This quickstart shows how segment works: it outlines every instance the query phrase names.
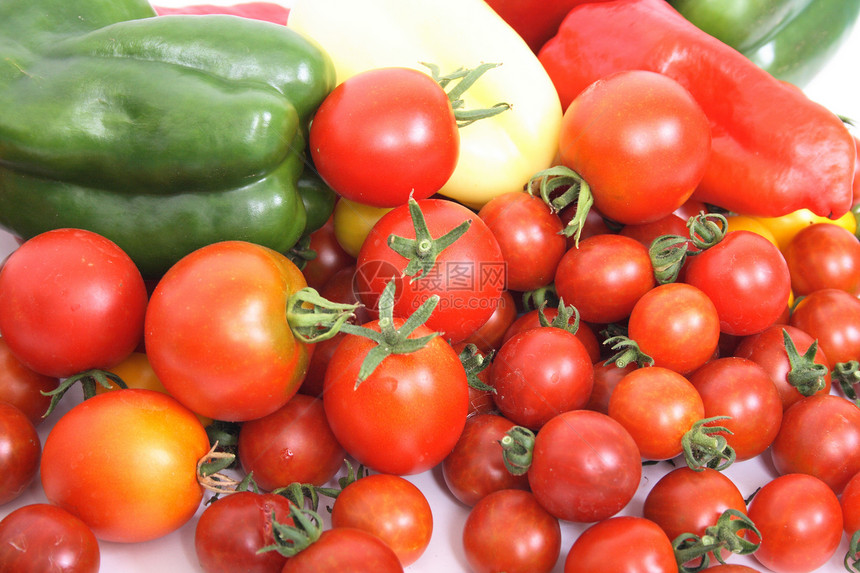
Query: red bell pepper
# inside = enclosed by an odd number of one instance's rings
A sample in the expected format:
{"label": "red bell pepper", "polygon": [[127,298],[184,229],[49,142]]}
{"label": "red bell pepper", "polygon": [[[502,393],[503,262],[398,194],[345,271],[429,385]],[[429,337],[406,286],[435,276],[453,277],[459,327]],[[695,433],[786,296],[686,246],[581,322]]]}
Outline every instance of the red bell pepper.
{"label": "red bell pepper", "polygon": [[267,2],[249,2],[229,6],[207,5],[202,4],[177,7],[170,7],[152,6],[158,15],[187,14],[195,15],[212,14],[224,14],[238,16],[286,25],[289,9],[279,4]]}
{"label": "red bell pepper", "polygon": [[712,127],[712,155],[704,177],[692,198],[743,214],[776,217],[804,207],[822,216],[839,217],[851,208],[856,152],[853,138],[844,124],[834,113],[808,99],[798,88],[773,78],[740,53],[694,26],[663,0],[616,0],[583,4],[573,9],[562,23],[556,36],[545,44],[538,55],[555,85],[565,108],[580,91],[598,79],[622,70],[641,69],[666,74],[686,87],[706,113]]}

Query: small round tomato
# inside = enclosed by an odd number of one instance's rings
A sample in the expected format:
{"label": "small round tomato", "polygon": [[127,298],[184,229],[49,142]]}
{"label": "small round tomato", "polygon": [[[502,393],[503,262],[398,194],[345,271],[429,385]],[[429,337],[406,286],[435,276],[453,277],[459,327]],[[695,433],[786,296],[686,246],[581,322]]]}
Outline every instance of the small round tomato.
{"label": "small round tomato", "polygon": [[504,339],[506,331],[517,318],[517,310],[515,301],[509,291],[503,290],[500,296],[500,300],[494,312],[485,323],[463,341],[463,343],[472,343],[484,354],[500,347]]}
{"label": "small round tomato", "polygon": [[573,100],[564,113],[559,145],[561,163],[577,172],[591,187],[595,207],[607,218],[625,224],[647,223],[669,215],[689,198],[704,175],[711,149],[711,130],[709,121],[700,106],[682,85],[665,75],[643,70],[631,70],[612,74],[589,85]]}
{"label": "small round tomato", "polygon": [[203,488],[198,481],[197,463],[210,449],[209,439],[203,426],[195,415],[170,396],[152,390],[122,389],[95,396],[75,406],[58,420],[45,441],[40,468],[42,486],[49,501],[75,514],[90,527],[98,538],[106,541],[137,542],[159,538],[177,529],[191,519],[203,499]]}
{"label": "small round tomato", "polygon": [[15,356],[29,368],[44,375],[63,378],[92,369],[109,369],[134,351],[142,339],[147,293],[143,278],[131,258],[113,242],[93,232],[76,229],[57,229],[40,234],[25,242],[8,257],[0,272],[0,333]]}
{"label": "small round tomato", "polygon": [[309,287],[319,290],[337,273],[342,269],[350,265],[354,265],[355,258],[341,246],[335,234],[335,219],[333,215],[321,228],[311,233],[309,237],[309,247],[315,254],[314,258],[308,261],[302,269],[302,273]]}
{"label": "small round tomato", "polygon": [[10,513],[0,521],[0,571],[60,571],[64,573],[98,573],[101,559],[98,542],[92,531],[84,522],[64,509],[50,504],[38,503],[21,507]]}
{"label": "small round tomato", "polygon": [[0,402],[0,467],[4,468],[0,476],[0,506],[20,496],[33,481],[39,468],[39,464],[42,448],[41,440],[34,425],[26,415],[15,406],[6,402]]}
{"label": "small round tomato", "polygon": [[687,236],[688,230],[686,225],[687,221],[674,213],[668,215],[655,221],[647,223],[625,225],[617,234],[635,239],[643,244],[646,248],[650,248],[653,241],[660,236],[667,235]]}
{"label": "small round tomato", "polygon": [[296,394],[283,406],[272,414],[244,422],[241,426],[238,439],[238,454],[243,470],[247,473],[252,473],[254,480],[261,489],[269,491],[298,482],[320,486],[332,479],[343,463],[346,453],[330,429],[321,399],[303,394]]}
{"label": "small round tomato", "polygon": [[12,404],[21,410],[30,420],[37,427],[43,420],[51,401],[51,397],[42,393],[56,389],[59,383],[59,379],[55,377],[42,375],[25,366],[10,350],[4,339],[0,336],[0,400]]}
{"label": "small round tomato", "polygon": [[856,531],[860,530],[860,472],[851,477],[844,488],[840,497],[840,503],[843,514],[843,528],[849,539]]}
{"label": "small round tomato", "polygon": [[507,470],[503,457],[503,451],[499,443],[515,424],[506,418],[495,414],[479,414],[469,418],[455,447],[442,463],[442,475],[449,490],[460,502],[473,507],[480,499],[493,492],[503,489],[529,489],[528,480],[526,474],[516,475]]}
{"label": "small round tomato", "polygon": [[397,475],[385,474],[373,474],[356,480],[345,487],[337,496],[331,510],[331,522],[333,527],[350,527],[364,530],[377,536],[395,551],[403,567],[413,564],[424,552],[429,544],[433,528],[432,510],[424,494],[411,482]]}
{"label": "small round tomato", "polygon": [[470,511],[463,527],[463,546],[467,561],[474,573],[490,573],[500,571],[511,573],[549,573],[554,567],[559,557],[562,539],[559,521],[538,503],[531,492],[513,489],[495,491],[481,499]]}
{"label": "small round tomato", "polygon": [[[343,197],[377,207],[393,207],[406,203],[409,198],[424,199],[436,193],[448,180],[454,171],[459,155],[459,132],[451,102],[443,89],[430,75],[411,68],[387,67],[368,70],[357,74],[340,83],[325,99],[316,112],[310,129],[309,146],[314,165],[328,185]],[[383,175],[380,166],[385,166]]]}
{"label": "small round tomato", "polygon": [[567,555],[564,565],[564,573],[592,573],[598,571],[665,573],[676,573],[678,569],[671,540],[657,524],[645,518],[636,516],[619,516],[603,520],[590,526],[574,542]]}
{"label": "small round tomato", "polygon": [[860,360],[860,299],[840,289],[828,288],[813,291],[800,300],[791,313],[789,321],[791,325],[804,331],[817,340],[820,347],[831,364]]}
{"label": "small round tomato", "polygon": [[[760,546],[752,555],[764,566],[777,573],[803,573],[810,572],[825,564],[837,550],[843,535],[843,520],[839,500],[830,487],[816,477],[804,474],[787,474],[776,478],[761,487],[750,502],[747,514],[761,534]],[[758,541],[758,537],[753,533],[749,533],[752,542]]]}
{"label": "small round tomato", "polygon": [[378,537],[361,529],[346,527],[340,527],[324,530],[316,541],[292,557],[287,559],[281,573],[306,573],[310,571],[330,572],[363,571],[378,573],[403,573],[403,568],[396,553]]}
{"label": "small round tomato", "polygon": [[272,520],[284,525],[292,525],[290,502],[282,495],[241,491],[219,498],[208,505],[196,523],[194,545],[199,564],[206,573],[230,571],[242,571],[248,573],[279,573],[287,558],[276,551],[259,551],[275,543]]}
{"label": "small round tomato", "polygon": [[827,223],[836,225],[844,228],[853,234],[856,230],[857,224],[853,213],[849,212],[835,220],[818,215],[808,209],[801,209],[778,217],[753,217],[759,222],[763,224],[772,234],[776,240],[779,250],[785,252],[790,242],[798,232],[808,226],[818,223]]}
{"label": "small round tomato", "polygon": [[614,390],[623,377],[639,367],[635,361],[629,363],[622,367],[618,366],[615,361],[608,361],[594,363],[594,381],[591,395],[585,408],[606,414],[608,415],[608,408],[611,395]]}
{"label": "small round tomato", "polygon": [[[541,327],[539,308],[520,314],[509,326],[504,333],[502,341],[505,342],[514,336],[526,330]],[[576,330],[575,334],[585,348],[593,362],[597,362],[600,358],[601,346],[594,331],[594,327],[585,322],[580,320],[578,329]],[[551,323],[558,315],[558,307],[546,307],[542,309],[546,320]]]}
{"label": "small round tomato", "polygon": [[794,236],[784,253],[791,278],[791,286],[795,295],[802,296],[824,288],[837,288],[854,295],[860,294],[860,242],[854,234],[842,227],[826,223],[818,223],[805,227]]}

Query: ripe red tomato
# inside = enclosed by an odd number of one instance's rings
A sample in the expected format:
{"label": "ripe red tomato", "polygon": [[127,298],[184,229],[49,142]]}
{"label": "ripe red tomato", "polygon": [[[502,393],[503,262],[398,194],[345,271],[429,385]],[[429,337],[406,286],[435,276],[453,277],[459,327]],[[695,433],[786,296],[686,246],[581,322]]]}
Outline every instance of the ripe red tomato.
{"label": "ripe red tomato", "polygon": [[65,573],[98,573],[101,559],[98,541],[90,528],[82,521],[68,511],[51,504],[38,503],[20,507],[10,513],[0,521],[0,571],[61,571]]}
{"label": "ripe red tomato", "polygon": [[[362,362],[376,343],[364,337],[348,333],[335,351],[326,373],[323,404],[331,429],[346,451],[360,462],[380,472],[401,475],[420,473],[440,463],[453,448],[464,426],[469,405],[468,384],[464,368],[452,347],[439,336],[432,338],[426,346],[414,352],[388,355],[365,381],[356,387]],[[410,334],[409,338],[418,338],[434,333],[422,324]],[[363,326],[379,331],[379,320]],[[395,317],[393,327],[399,328],[405,321]]]}
{"label": "ripe red tomato", "polygon": [[663,367],[655,366],[635,369],[618,383],[609,400],[609,415],[626,429],[634,439],[643,459],[656,460],[672,459],[682,453],[682,438],[695,422],[704,418],[704,404],[695,387],[681,374]]}
{"label": "ripe red tomato", "polygon": [[146,350],[153,369],[170,394],[193,411],[217,420],[242,421],[262,417],[278,409],[295,394],[307,369],[311,348],[293,335],[285,310],[291,296],[307,284],[298,268],[285,256],[265,247],[241,241],[228,241],[208,245],[189,254],[167,271],[154,290],[146,314]]}
{"label": "ripe red tomato", "polygon": [[364,571],[378,573],[403,573],[403,568],[395,552],[377,536],[360,529],[345,527],[325,529],[317,540],[294,556],[287,559],[281,573],[306,573],[310,571],[327,572]]}
{"label": "ripe red tomato", "polygon": [[549,284],[553,281],[558,263],[567,249],[567,241],[562,233],[563,225],[561,220],[540,197],[521,192],[511,192],[494,197],[481,208],[478,215],[486,223],[499,243],[506,266],[506,288],[516,291],[530,291]]}
{"label": "ripe red tomato", "polygon": [[276,551],[258,552],[263,548],[275,543],[272,520],[285,525],[292,525],[290,502],[282,495],[241,491],[219,498],[208,505],[199,518],[195,530],[194,545],[199,564],[206,573],[230,571],[242,571],[248,573],[280,573],[287,558]]}
{"label": "ripe red tomato", "polygon": [[790,273],[792,290],[796,296],[802,296],[824,288],[837,288],[854,295],[860,294],[860,243],[854,234],[841,226],[828,223],[815,223],[802,229],[793,237],[785,251],[785,258]]}
{"label": "ripe red tomato", "polygon": [[439,332],[452,343],[465,339],[488,321],[498,305],[504,285],[505,265],[498,243],[487,225],[470,210],[462,205],[446,199],[427,199],[417,202],[432,238],[437,239],[467,221],[472,221],[467,231],[450,245],[443,249],[428,272],[419,271],[414,280],[404,276],[409,260],[391,248],[389,241],[392,235],[412,240],[417,237],[410,206],[406,205],[396,208],[385,215],[374,225],[363,244],[357,260],[357,291],[359,299],[370,309],[376,309],[379,297],[390,280],[397,280],[394,316],[409,316],[434,293],[440,296],[439,303],[426,324],[431,329]]}
{"label": "ripe red tomato", "polygon": [[253,473],[253,479],[261,489],[269,491],[297,482],[320,486],[331,480],[343,464],[346,453],[329,427],[321,399],[303,394],[296,394],[281,408],[269,415],[244,422],[241,426],[238,439],[238,455],[245,473]]}
{"label": "ripe red tomato", "polygon": [[331,522],[333,527],[350,527],[364,530],[377,536],[394,550],[404,568],[413,563],[425,552],[430,541],[433,529],[433,520],[431,506],[422,492],[413,484],[400,476],[389,474],[373,474],[361,478],[347,485],[337,496],[331,510]]}
{"label": "ripe red tomato", "polygon": [[[762,486],[754,496],[748,507],[748,515],[761,533],[760,545],[753,555],[763,566],[777,573],[806,573],[814,570],[826,563],[838,548],[843,534],[843,520],[839,500],[830,487],[816,477],[804,474],[788,474],[778,477]],[[754,542],[759,540],[753,532],[748,535]]]}
{"label": "ripe red tomato", "polygon": [[631,362],[623,367],[618,367],[614,361],[596,362],[594,365],[594,382],[592,392],[588,402],[585,408],[603,413],[608,415],[609,400],[613,391],[623,377],[639,367],[636,362]]}
{"label": "ripe red tomato", "polygon": [[843,515],[843,528],[846,534],[850,538],[856,531],[860,530],[860,472],[857,472],[848,482],[844,488],[840,497],[840,503]]}
{"label": "ripe red tomato", "polygon": [[505,290],[500,294],[500,300],[494,312],[486,322],[462,342],[475,344],[479,351],[486,353],[492,350],[496,350],[501,346],[506,331],[517,318],[517,310],[515,301],[509,291]]}
{"label": "ripe red tomato", "polygon": [[3,470],[0,474],[0,506],[20,496],[33,481],[38,470],[42,448],[41,440],[34,425],[22,411],[12,404],[0,401],[0,466]]}
{"label": "ripe red tomato", "polygon": [[771,447],[771,455],[775,469],[781,474],[802,473],[813,475],[831,487],[837,495],[841,494],[849,480],[860,471],[860,409],[853,403],[839,396],[828,394],[805,397],[795,403],[785,411],[780,429]]}
{"label": "ripe red tomato", "polygon": [[591,573],[597,571],[609,571],[631,573],[645,572],[652,573],[676,573],[678,569],[671,541],[664,531],[655,523],[642,517],[634,516],[619,516],[603,520],[590,526],[574,542],[567,555],[564,566],[564,573]]}
{"label": "ripe red tomato", "polygon": [[107,369],[119,363],[137,347],[143,336],[143,323],[147,302],[147,291],[141,274],[129,256],[110,240],[89,231],[74,229],[57,229],[40,234],[25,242],[8,257],[0,272],[0,333],[15,356],[29,368],[41,374],[54,377],[67,377],[92,369]]}
{"label": "ripe red tomato", "polygon": [[791,280],[785,260],[775,245],[761,235],[745,230],[727,232],[719,243],[694,256],[687,259],[684,271],[684,282],[695,286],[707,294],[716,307],[720,320],[721,331],[730,334],[744,336],[760,332],[775,322],[784,311],[791,292]]}
{"label": "ripe red tomato", "polygon": [[608,219],[626,224],[637,224],[651,222],[671,214],[689,198],[704,175],[711,149],[710,124],[702,109],[682,85],[667,76],[648,71],[632,70],[613,74],[588,86],[570,103],[563,117],[559,146],[561,163],[577,172],[591,187],[595,207]]}
{"label": "ripe red tomato", "polygon": [[677,214],[673,213],[658,220],[648,223],[626,225],[620,230],[618,234],[636,239],[649,249],[653,241],[660,236],[667,235],[687,236],[689,232],[686,225],[688,221]]}
{"label": "ripe red tomato", "polygon": [[510,573],[549,573],[554,567],[559,557],[562,539],[559,521],[539,504],[532,493],[515,489],[495,491],[478,501],[470,511],[463,528],[463,548],[471,570],[476,573],[491,573],[499,571]]}
{"label": "ripe red tomato", "polygon": [[653,269],[647,248],[635,239],[611,234],[600,234],[580,241],[579,247],[569,249],[558,264],[555,281],[556,291],[566,304],[575,306],[579,310],[581,319],[587,322],[597,324],[616,322],[627,318],[638,299],[655,286]]}
{"label": "ripe red tomato", "polygon": [[640,455],[636,443],[624,427],[609,416],[588,410],[573,410],[558,415],[545,424],[536,435],[531,466],[528,471],[529,485],[539,503],[559,519],[578,522],[600,521],[616,514],[630,502],[638,488],[642,471]]}
{"label": "ripe red tomato", "polygon": [[472,507],[481,499],[492,492],[504,489],[529,489],[527,475],[514,475],[506,468],[503,458],[503,451],[499,442],[515,424],[503,416],[489,413],[472,416],[468,419],[455,447],[442,463],[442,474],[449,491],[461,502]]}
{"label": "ripe red tomato", "polygon": [[137,389],[123,389],[97,395],[75,406],[58,420],[45,441],[40,468],[42,486],[49,501],[75,514],[90,527],[98,538],[107,541],[136,542],[154,539],[174,531],[191,519],[202,501],[203,488],[198,481],[196,465],[210,448],[208,436],[197,417],[173,398],[157,391]]}
{"label": "ripe red tomato", "polygon": [[25,366],[11,351],[3,338],[0,338],[0,400],[12,404],[21,410],[36,427],[43,421],[51,401],[51,397],[42,393],[49,392],[57,388],[59,382],[58,378],[40,374]]}
{"label": "ripe red tomato", "polygon": [[790,324],[804,331],[817,340],[829,363],[833,365],[854,360],[860,361],[860,299],[844,290],[833,288],[827,288],[814,291],[803,297],[794,308],[790,316]]}
{"label": "ripe red tomato", "polygon": [[[504,343],[515,335],[532,328],[537,328],[541,326],[539,309],[535,309],[520,314],[508,327],[503,336]],[[597,338],[593,327],[580,319],[579,326],[575,334],[583,345],[591,358],[592,362],[596,362],[600,359],[601,351],[601,345]],[[558,307],[547,307],[543,309],[544,316],[550,323],[555,319],[558,314]]]}
{"label": "ripe red tomato", "polygon": [[309,248],[315,252],[315,257],[307,262],[302,271],[308,286],[320,290],[342,269],[355,263],[355,258],[351,255],[340,245],[335,234],[334,217],[330,217],[323,227],[311,233],[309,239]]}
{"label": "ripe red tomato", "polygon": [[[437,192],[449,179],[456,166],[459,155],[459,133],[453,110],[447,94],[431,76],[415,69],[388,67],[369,70],[350,77],[335,88],[322,103],[316,113],[310,129],[309,146],[314,165],[328,185],[338,193],[351,200],[379,207],[393,207],[406,203],[411,195],[417,200],[426,198]],[[385,175],[380,177],[379,166],[385,166]]]}

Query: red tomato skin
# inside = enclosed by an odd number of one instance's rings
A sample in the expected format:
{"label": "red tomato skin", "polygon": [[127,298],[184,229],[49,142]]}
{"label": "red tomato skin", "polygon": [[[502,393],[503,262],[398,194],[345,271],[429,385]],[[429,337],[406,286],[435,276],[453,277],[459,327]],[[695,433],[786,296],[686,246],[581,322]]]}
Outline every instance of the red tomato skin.
{"label": "red tomato skin", "polygon": [[820,347],[831,364],[860,360],[860,299],[844,290],[832,288],[826,288],[811,292],[800,300],[790,314],[789,324],[804,331],[818,341]]}
{"label": "red tomato skin", "polygon": [[563,225],[561,220],[540,197],[521,192],[513,192],[494,197],[481,208],[478,214],[491,230],[499,243],[506,266],[506,288],[516,291],[529,291],[548,285],[553,281],[558,263],[567,249],[567,240],[562,233]]}
{"label": "red tomato skin", "polygon": [[802,296],[824,288],[837,288],[853,295],[860,295],[860,243],[855,235],[843,227],[827,223],[815,223],[802,229],[793,237],[785,251],[785,256],[790,273],[792,290],[796,296]]}
{"label": "red tomato skin", "polygon": [[[843,520],[839,500],[828,485],[813,476],[802,474],[787,474],[775,478],[761,487],[748,505],[748,516],[761,533],[761,546],[752,554],[760,564],[777,573],[808,573],[825,564],[839,547],[843,532]],[[757,535],[750,533],[751,540],[758,541]]]}
{"label": "red tomato skin", "polygon": [[536,435],[532,464],[527,474],[530,487],[539,503],[553,515],[566,521],[585,522],[599,521],[614,515],[623,509],[635,495],[642,472],[639,451],[634,440],[623,426],[608,416],[588,410],[575,410],[560,414],[545,424]]}
{"label": "red tomato skin", "polygon": [[[711,148],[710,124],[702,109],[682,85],[664,75],[640,70],[631,70],[612,74],[589,85],[570,103],[563,116],[559,146],[560,162],[578,173],[590,184],[595,206],[606,218],[625,224],[638,224],[652,222],[670,214],[683,204],[692,194],[705,172]],[[604,161],[605,157],[613,157],[611,162]]]}
{"label": "red tomato skin", "polygon": [[732,433],[720,432],[735,451],[737,461],[751,459],[765,451],[776,437],[783,419],[783,406],[778,390],[763,367],[748,359],[729,356],[710,361],[689,375],[689,379],[701,396],[704,406],[704,418],[728,415],[729,419],[722,419],[706,424],[712,426],[723,426]]}
{"label": "red tomato skin", "polygon": [[10,350],[4,339],[0,338],[0,401],[4,401],[14,405],[22,411],[36,427],[43,421],[51,401],[51,397],[42,393],[56,389],[59,383],[59,379],[54,377],[42,375],[25,366]]}
{"label": "red tomato skin", "polygon": [[598,571],[611,571],[615,573],[676,573],[678,569],[675,559],[671,541],[657,524],[645,518],[636,516],[618,516],[600,521],[587,528],[575,541],[567,554],[564,565],[564,573],[592,573]]}
{"label": "red tomato skin", "polygon": [[530,492],[519,490],[500,490],[483,497],[470,511],[463,528],[463,548],[471,569],[475,573],[491,573],[501,571],[508,573],[550,573],[557,562],[562,542],[559,521],[542,507]]}
{"label": "red tomato skin", "polygon": [[780,429],[771,447],[771,457],[775,468],[779,474],[802,473],[815,476],[828,485],[837,495],[841,494],[849,480],[860,471],[860,409],[853,403],[839,396],[828,394],[804,397],[785,411]]}
{"label": "red tomato skin", "polygon": [[42,448],[41,440],[35,426],[25,414],[15,406],[6,402],[0,402],[0,467],[4,468],[0,476],[0,505],[7,503],[20,496],[33,481],[38,471]]}
{"label": "red tomato skin", "polygon": [[285,405],[275,412],[261,418],[244,422],[241,426],[238,441],[238,453],[244,473],[253,473],[253,478],[261,489],[268,491],[287,486],[294,482],[311,484],[321,486],[333,478],[343,464],[346,453],[329,427],[321,399],[297,393]]}
{"label": "red tomato skin", "polygon": [[242,571],[246,573],[279,573],[287,559],[276,551],[258,552],[263,548],[275,543],[272,521],[273,517],[282,525],[292,525],[290,502],[282,495],[241,491],[220,498],[208,505],[199,517],[195,531],[195,551],[201,568],[207,573],[218,573],[226,571]]}
{"label": "red tomato skin", "polygon": [[21,507],[8,514],[0,523],[0,571],[55,571],[61,573],[98,573],[101,561],[100,550],[96,537],[86,524],[69,512],[57,506],[45,503],[38,503]]}
{"label": "red tomato skin", "polygon": [[[47,376],[63,378],[96,368],[107,369],[119,363],[135,350],[143,336],[143,323],[147,302],[147,292],[142,276],[130,257],[113,242],[93,232],[76,229],[57,229],[40,234],[25,242],[9,256],[0,270],[0,333],[16,357],[30,369]],[[57,281],[62,280],[63,288],[58,288]]]}
{"label": "red tomato skin", "polygon": [[860,530],[860,472],[857,472],[848,482],[842,492],[840,499],[840,503],[843,515],[843,527],[845,532],[849,539],[856,531]]}
{"label": "red tomato skin", "polygon": [[596,362],[594,365],[594,378],[593,389],[585,408],[599,412],[608,415],[609,401],[612,393],[623,377],[639,367],[634,361],[620,368],[613,362]]}
{"label": "red tomato skin", "polygon": [[406,567],[419,559],[429,545],[433,529],[432,509],[426,497],[415,485],[402,477],[390,474],[372,474],[352,482],[339,493],[332,507],[331,518],[332,527],[349,527],[361,529],[377,536],[395,551],[402,565]]}
{"label": "red tomato skin", "polygon": [[311,233],[309,246],[317,255],[307,263],[301,272],[305,278],[308,286],[320,290],[342,269],[355,264],[355,258],[345,251],[338,242],[335,233],[333,216],[322,227]]}
{"label": "red tomato skin", "polygon": [[501,346],[506,331],[517,318],[517,311],[516,304],[511,294],[507,289],[501,292],[499,303],[490,318],[472,334],[462,341],[465,344],[472,343],[484,354],[497,349]]}
{"label": "red tomato skin", "polygon": [[307,285],[301,271],[287,258],[273,250],[243,241],[227,241],[206,246],[189,254],[168,270],[154,291],[146,315],[146,350],[153,369],[169,393],[194,412],[221,421],[245,421],[265,416],[283,406],[297,391],[306,373],[312,347],[294,338],[285,311],[290,296]]}
{"label": "red tomato skin", "polygon": [[[411,196],[417,200],[424,199],[434,194],[448,181],[456,166],[459,153],[459,134],[451,104],[446,93],[428,74],[409,68],[386,67],[369,70],[355,75],[342,82],[330,93],[317,110],[310,129],[309,147],[314,164],[321,176],[332,189],[350,200],[379,207],[393,207],[405,204]],[[380,177],[378,167],[385,165],[385,177]]]}
{"label": "red tomato skin", "polygon": [[[602,234],[580,241],[579,247],[569,249],[562,258],[557,269],[555,284],[557,292],[566,304],[575,306],[579,310],[581,320],[595,324],[616,322],[627,318],[638,300],[656,284],[647,248],[635,239],[618,235]],[[605,295],[611,292],[612,296]]]}
{"label": "red tomato skin", "polygon": [[339,527],[323,531],[318,540],[285,562],[282,573],[306,573],[310,571],[317,573],[342,573],[348,571],[358,573],[403,573],[403,568],[395,552],[379,538],[363,530],[349,527]]}
{"label": "red tomato skin", "polygon": [[[355,387],[360,367],[367,352],[377,344],[357,335],[348,335],[337,348],[326,372],[323,404],[332,431],[346,451],[360,462],[382,473],[408,475],[426,471],[441,462],[452,450],[465,424],[469,403],[468,383],[464,369],[452,347],[437,335],[424,348],[409,354],[389,355],[367,379]],[[422,324],[409,337],[416,338],[433,333]],[[378,330],[378,320],[363,325]],[[394,327],[402,325],[404,320],[395,318]]]}
{"label": "red tomato skin", "polygon": [[584,407],[590,396],[593,385],[593,365],[586,349],[576,336],[568,331],[551,326],[531,329],[521,332],[505,342],[491,363],[490,380],[496,391],[493,395],[494,402],[503,415],[517,424],[535,430],[559,413]]}
{"label": "red tomato skin", "polygon": [[59,419],[45,441],[40,468],[42,486],[48,500],[76,515],[89,526],[100,540],[128,543],[156,539],[174,531],[190,520],[202,502],[203,490],[197,479],[196,464],[210,449],[209,439],[197,416],[170,396],[153,390],[124,389],[100,394],[77,405]]}
{"label": "red tomato skin", "polygon": [[721,331],[730,334],[744,336],[760,332],[775,322],[783,313],[791,292],[791,280],[787,264],[776,246],[761,235],[745,230],[729,231],[718,244],[686,261],[683,280],[705,292],[713,302],[720,318]]}
{"label": "red tomato skin", "polygon": [[[532,328],[536,328],[541,327],[538,308],[523,313],[517,317],[508,327],[503,336],[502,342],[505,342],[515,335]],[[580,320],[579,327],[575,333],[576,336],[583,345],[591,358],[592,362],[596,362],[600,359],[601,345],[594,331],[594,327]],[[558,309],[554,307],[547,307],[543,309],[545,317],[550,323],[554,320],[558,313]]]}
{"label": "red tomato skin", "polygon": [[515,423],[500,415],[488,413],[473,416],[468,419],[455,447],[442,463],[442,473],[447,487],[454,497],[464,504],[471,507],[488,494],[503,489],[514,489],[529,490],[528,475],[513,475],[505,466],[499,442]]}

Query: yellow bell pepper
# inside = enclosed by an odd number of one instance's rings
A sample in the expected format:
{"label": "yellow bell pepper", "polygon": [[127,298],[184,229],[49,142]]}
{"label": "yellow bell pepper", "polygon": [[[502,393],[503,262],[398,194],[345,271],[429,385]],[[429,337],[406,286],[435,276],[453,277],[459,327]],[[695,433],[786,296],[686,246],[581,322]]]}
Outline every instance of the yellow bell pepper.
{"label": "yellow bell pepper", "polygon": [[465,109],[484,109],[502,102],[511,104],[511,109],[460,129],[460,154],[456,170],[439,193],[473,208],[479,208],[493,197],[509,191],[522,191],[532,174],[550,166],[555,159],[562,116],[561,104],[555,88],[536,56],[518,34],[482,0],[296,0],[290,12],[288,26],[321,45],[334,62],[338,83],[360,72],[379,67],[402,66],[429,72],[422,62],[436,64],[443,75],[461,68],[473,68],[482,63],[502,64],[486,72],[463,96]]}

